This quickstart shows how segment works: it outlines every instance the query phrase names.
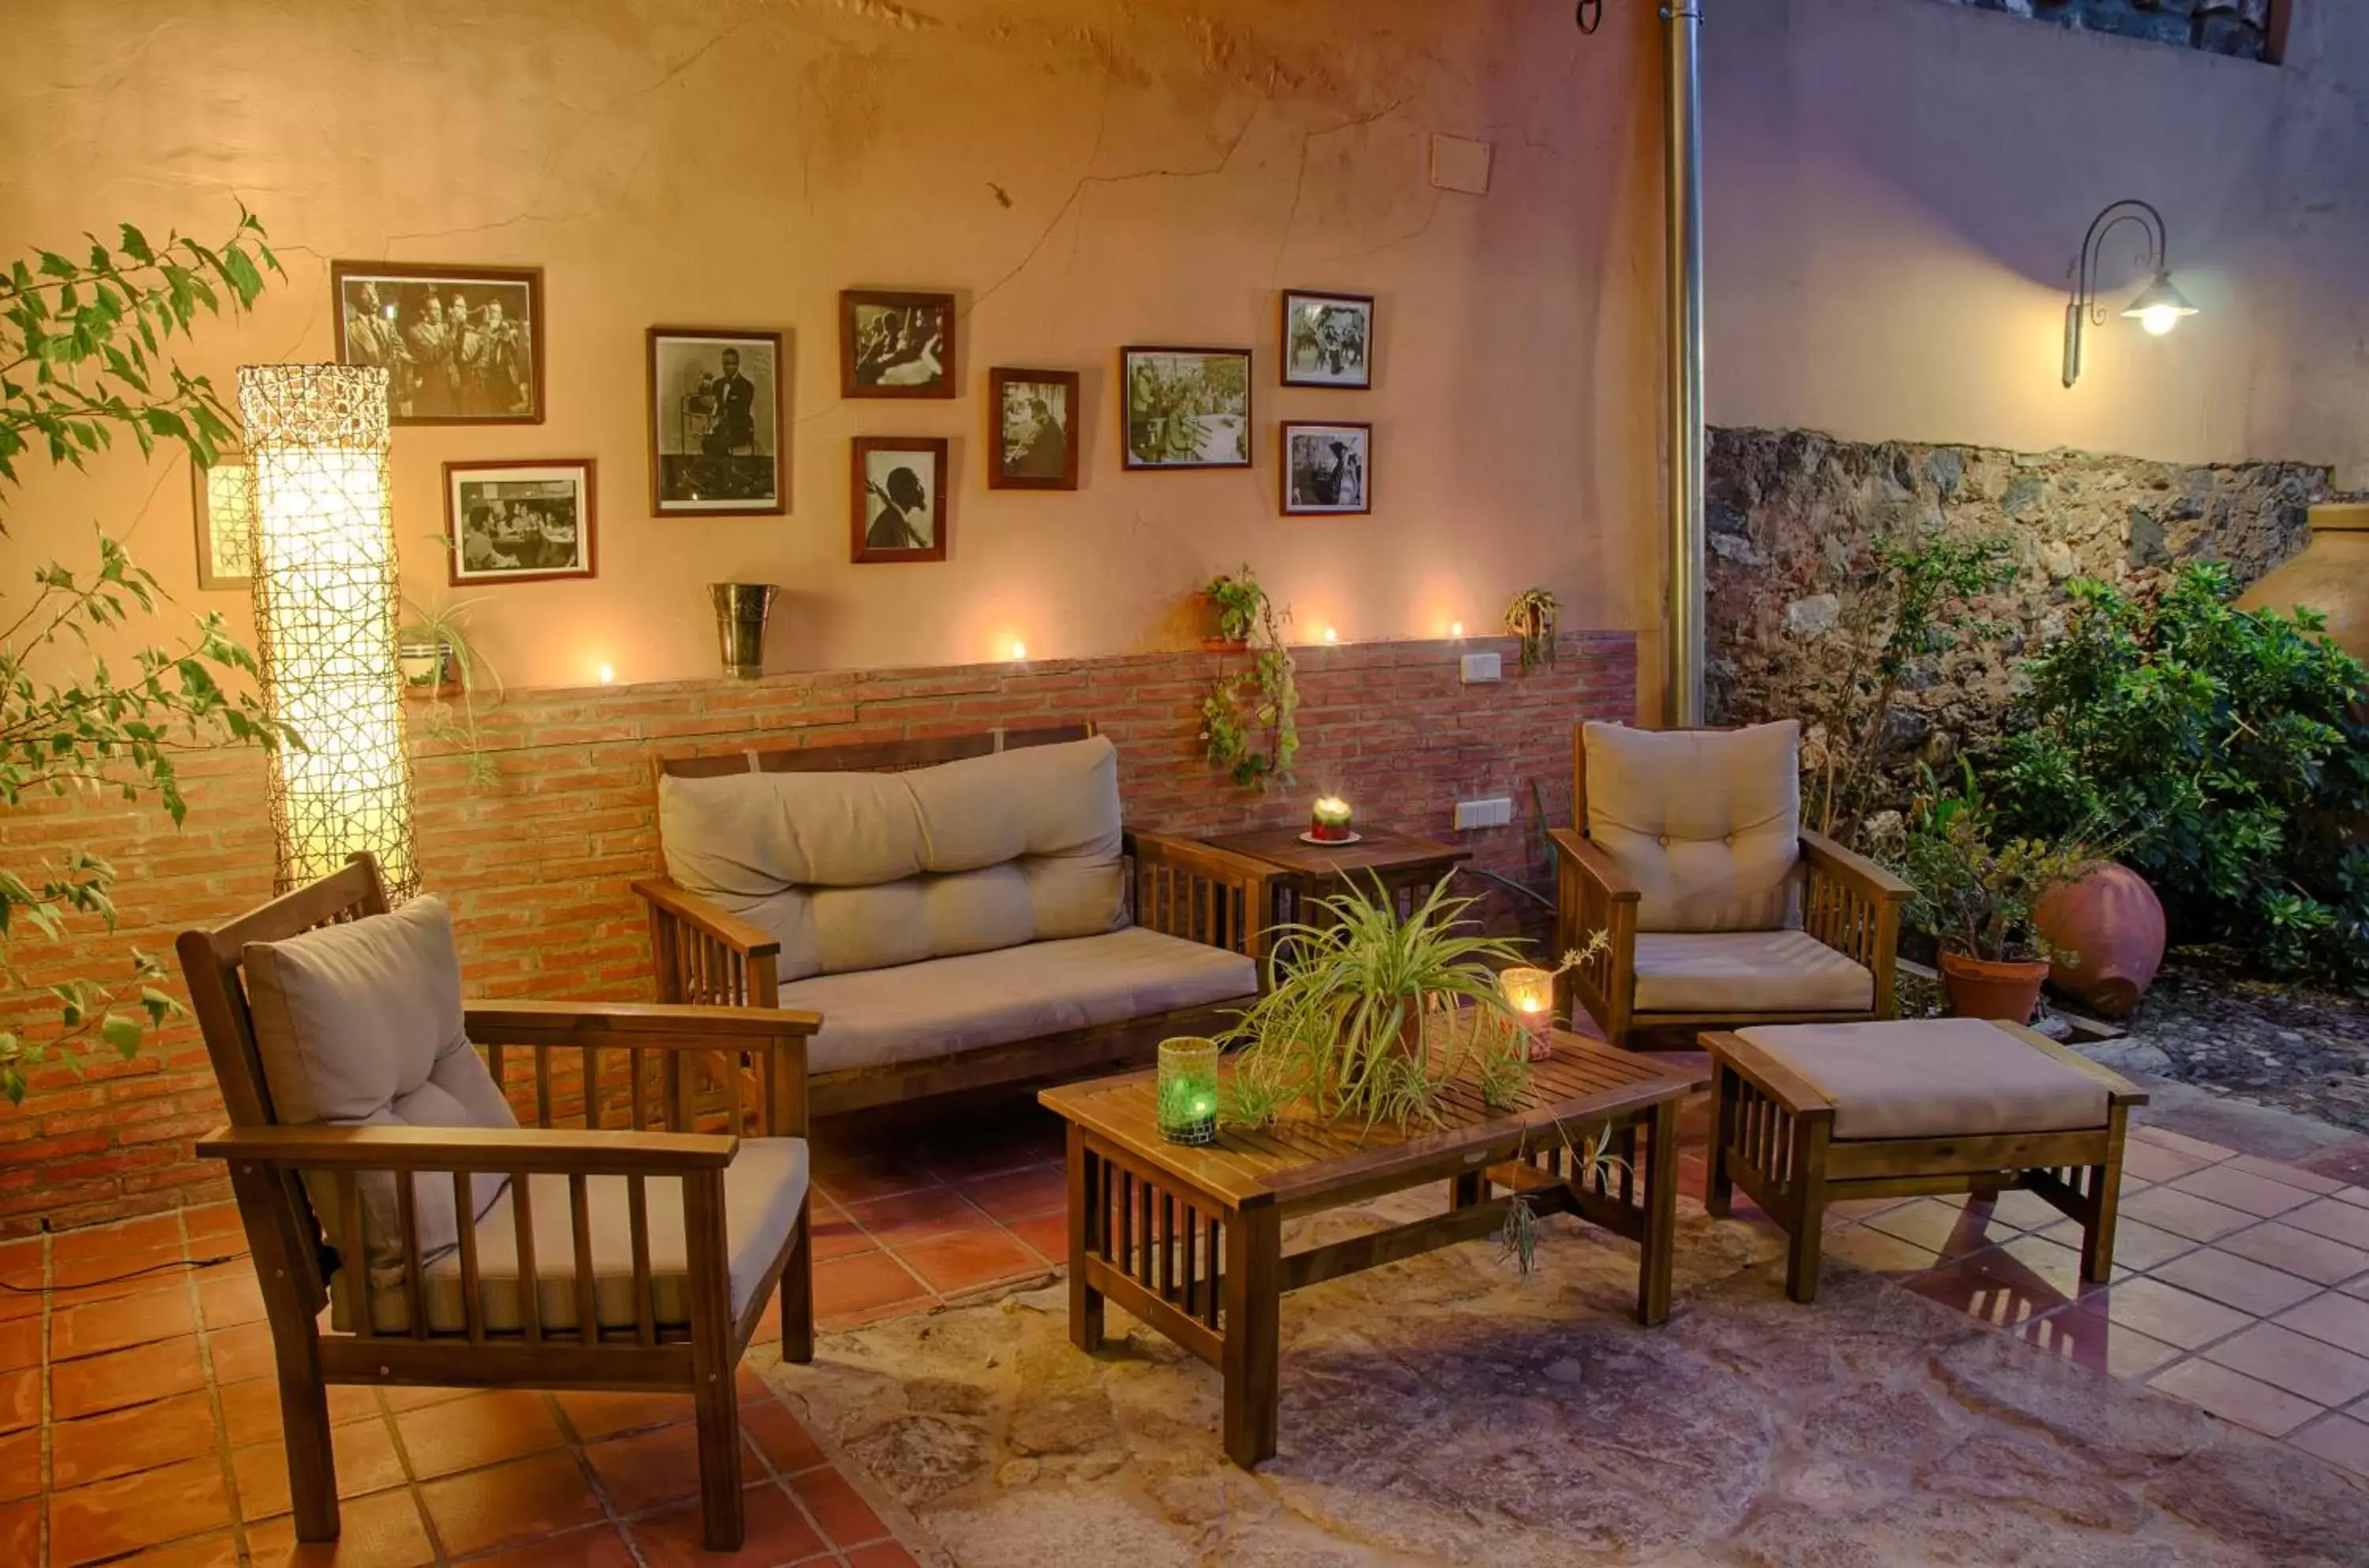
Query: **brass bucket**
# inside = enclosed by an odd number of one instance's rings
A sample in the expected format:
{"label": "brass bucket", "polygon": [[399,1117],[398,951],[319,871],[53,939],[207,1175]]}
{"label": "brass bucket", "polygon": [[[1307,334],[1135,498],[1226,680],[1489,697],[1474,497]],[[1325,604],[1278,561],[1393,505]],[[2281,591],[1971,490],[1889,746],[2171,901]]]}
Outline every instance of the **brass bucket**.
{"label": "brass bucket", "polygon": [[727,677],[753,680],[761,676],[765,636],[771,607],[779,590],[774,584],[719,583],[711,585],[711,595],[716,614],[720,656]]}

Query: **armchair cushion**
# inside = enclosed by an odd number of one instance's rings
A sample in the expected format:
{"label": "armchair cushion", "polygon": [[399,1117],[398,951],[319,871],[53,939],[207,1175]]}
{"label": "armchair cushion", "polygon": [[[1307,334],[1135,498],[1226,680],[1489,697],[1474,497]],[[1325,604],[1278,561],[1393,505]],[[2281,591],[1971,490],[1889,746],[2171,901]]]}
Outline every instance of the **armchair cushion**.
{"label": "armchair cushion", "polygon": [[1584,729],[1587,832],[1640,889],[1637,927],[1642,932],[1769,931],[1790,923],[1799,843],[1798,723],[1790,720],[1730,731],[1650,731],[1591,722]]}
{"label": "armchair cushion", "polygon": [[[396,911],[320,928],[280,942],[248,944],[243,953],[248,1002],[275,1118],[283,1125],[312,1124],[511,1128],[517,1120],[464,1031],[460,972],[449,909],[430,895],[414,899]],[[393,1267],[401,1262],[396,1189],[391,1173],[360,1175],[365,1246],[374,1267]],[[424,1173],[415,1178],[418,1246],[432,1256],[456,1242],[456,1214],[450,1174]],[[308,1175],[317,1216],[341,1252],[354,1241],[342,1235],[344,1216],[327,1176]],[[506,1178],[480,1173],[473,1176],[473,1196],[480,1214],[499,1196]]]}
{"label": "armchair cushion", "polygon": [[1875,979],[1867,968],[1800,930],[1685,933],[1641,932],[1635,938],[1633,1006],[1636,1012],[1744,1014],[1776,1013],[1833,1013],[1871,1010]]}

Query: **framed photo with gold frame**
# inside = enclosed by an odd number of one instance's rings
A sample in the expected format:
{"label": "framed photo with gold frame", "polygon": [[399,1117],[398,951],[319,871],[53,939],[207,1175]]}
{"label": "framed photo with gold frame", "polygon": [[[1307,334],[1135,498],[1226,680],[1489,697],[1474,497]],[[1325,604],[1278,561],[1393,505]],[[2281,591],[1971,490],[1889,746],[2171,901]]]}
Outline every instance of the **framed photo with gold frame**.
{"label": "framed photo with gold frame", "polygon": [[245,452],[224,447],[211,465],[192,463],[192,498],[196,540],[198,587],[211,591],[249,589],[252,581],[256,498],[254,467]]}

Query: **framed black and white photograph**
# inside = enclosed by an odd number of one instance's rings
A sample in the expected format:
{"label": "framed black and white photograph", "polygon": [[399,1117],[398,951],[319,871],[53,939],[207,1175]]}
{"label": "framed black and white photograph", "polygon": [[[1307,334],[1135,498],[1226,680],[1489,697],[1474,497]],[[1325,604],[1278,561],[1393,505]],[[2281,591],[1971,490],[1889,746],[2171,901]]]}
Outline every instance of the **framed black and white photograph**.
{"label": "framed black and white photograph", "polygon": [[778,515],[786,510],[783,335],[777,332],[654,326],[648,330],[648,397],[651,507],[656,515]]}
{"label": "framed black and white photograph", "polygon": [[597,575],[595,463],[590,459],[547,462],[447,462],[444,466],[451,584],[457,586],[593,577]]}
{"label": "framed black and white photograph", "polygon": [[841,295],[841,395],[848,398],[953,398],[957,395],[956,298],[950,293],[846,290]]}
{"label": "framed black and white photograph", "polygon": [[857,563],[921,562],[944,561],[947,551],[946,501],[949,442],[943,438],[858,437],[852,443],[851,561]]}
{"label": "framed black and white photograph", "polygon": [[388,371],[391,422],[397,425],[541,423],[544,418],[544,332],[541,269],[334,261],[332,270],[337,356],[343,363],[383,367]]}
{"label": "framed black and white photograph", "polygon": [[202,589],[240,589],[252,585],[256,500],[255,472],[250,459],[235,449],[222,449],[212,464],[192,464],[192,498],[197,549],[198,586]]}
{"label": "framed black and white photograph", "polygon": [[990,371],[991,459],[989,476],[990,488],[1072,490],[1078,487],[1079,458],[1080,377],[1077,372],[1001,368]]}
{"label": "framed black and white photograph", "polygon": [[1285,385],[1370,389],[1375,303],[1371,296],[1295,290],[1282,295],[1282,379]]}
{"label": "framed black and white photograph", "polygon": [[1370,513],[1372,498],[1371,425],[1355,422],[1312,423],[1286,422],[1282,428],[1282,511],[1287,515],[1345,515]]}
{"label": "framed black and white photograph", "polygon": [[1154,347],[1129,347],[1122,349],[1123,466],[1133,471],[1252,466],[1251,404],[1252,354],[1250,349]]}

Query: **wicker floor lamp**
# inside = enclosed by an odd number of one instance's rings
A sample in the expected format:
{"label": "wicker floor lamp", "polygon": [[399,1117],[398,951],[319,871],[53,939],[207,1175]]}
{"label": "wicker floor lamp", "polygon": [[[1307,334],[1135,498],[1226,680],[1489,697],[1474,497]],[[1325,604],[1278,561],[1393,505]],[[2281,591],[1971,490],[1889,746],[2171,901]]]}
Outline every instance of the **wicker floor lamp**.
{"label": "wicker floor lamp", "polygon": [[283,892],[335,871],[357,850],[374,853],[393,895],[406,897],[418,882],[412,841],[412,795],[396,652],[399,596],[390,501],[387,377],[383,369],[306,364],[241,367],[238,375],[241,409],[255,471],[257,534],[253,588],[259,656],[268,710],[301,736],[304,749],[284,748],[274,756],[269,794],[278,852],[277,886]]}

